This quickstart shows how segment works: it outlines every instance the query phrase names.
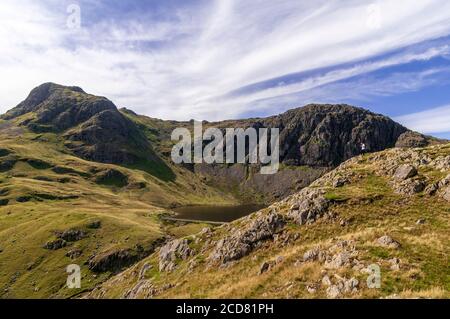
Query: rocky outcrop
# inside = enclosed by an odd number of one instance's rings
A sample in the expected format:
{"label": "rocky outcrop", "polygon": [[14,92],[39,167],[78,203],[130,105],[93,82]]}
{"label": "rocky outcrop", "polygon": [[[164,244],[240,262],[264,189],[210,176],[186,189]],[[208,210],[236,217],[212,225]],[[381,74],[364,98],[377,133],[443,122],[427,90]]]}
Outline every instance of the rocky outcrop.
{"label": "rocky outcrop", "polygon": [[425,184],[423,181],[417,180],[407,180],[394,185],[394,190],[397,194],[410,195],[411,195],[422,192],[425,188]]}
{"label": "rocky outcrop", "polygon": [[254,249],[267,240],[272,239],[275,234],[282,230],[285,224],[285,221],[283,216],[275,212],[271,212],[267,214],[260,214],[255,216],[254,220],[248,220],[249,224],[242,229],[238,228],[232,230],[230,235],[220,240],[215,246],[209,257],[210,261],[224,264],[231,261],[239,259],[249,254]]}
{"label": "rocky outcrop", "polygon": [[329,287],[326,290],[327,297],[333,299],[340,297],[345,293],[350,293],[354,294],[358,291],[359,281],[355,278],[353,277],[349,279],[344,278],[338,275],[335,275],[335,281],[333,284],[329,278],[322,281],[329,283]]}
{"label": "rocky outcrop", "polygon": [[170,272],[176,268],[176,264],[178,259],[185,260],[189,258],[194,252],[189,246],[189,241],[186,239],[178,239],[168,243],[162,247],[159,252],[159,267],[160,271],[165,271]]}
{"label": "rocky outcrop", "polygon": [[413,166],[408,164],[404,164],[404,165],[399,166],[396,170],[393,177],[396,179],[401,181],[413,177],[417,175],[417,169]]}
{"label": "rocky outcrop", "polygon": [[75,248],[70,250],[66,253],[66,257],[69,257],[71,259],[75,259],[81,256],[82,254],[82,250],[80,249]]}
{"label": "rocky outcrop", "polygon": [[49,241],[42,247],[49,250],[57,250],[66,246],[67,246],[67,242],[64,240],[60,238],[57,239],[52,241]]}
{"label": "rocky outcrop", "polygon": [[87,235],[83,230],[77,229],[70,229],[60,232],[55,232],[56,236],[61,239],[67,242],[73,242],[78,241],[86,237]]}
{"label": "rocky outcrop", "polygon": [[95,272],[116,272],[121,270],[148,256],[156,250],[156,248],[163,244],[167,238],[161,237],[152,242],[150,245],[144,245],[138,244],[131,248],[114,248],[103,251],[94,255],[90,256],[87,262],[89,269]]}
{"label": "rocky outcrop", "polygon": [[288,217],[292,218],[296,223],[300,225],[313,222],[325,213],[330,204],[330,200],[326,199],[324,195],[325,193],[323,190],[310,188],[306,188],[291,198],[289,202],[293,203],[288,213]]}
{"label": "rocky outcrop", "polygon": [[384,235],[376,240],[377,244],[381,245],[382,246],[395,249],[400,247],[400,243],[395,240],[391,237],[387,235]]}
{"label": "rocky outcrop", "polygon": [[91,257],[88,262],[89,269],[94,272],[117,271],[136,262],[139,258],[138,254],[134,250],[130,249],[113,249]]}
{"label": "rocky outcrop", "polygon": [[[252,171],[251,167],[243,165],[222,166],[200,165],[194,165],[194,171],[204,175],[209,176],[213,183],[233,189],[239,188],[244,189],[246,194],[251,189],[272,201],[281,199],[302,189],[316,179],[344,161],[362,153],[361,145],[365,144],[366,152],[374,152],[393,147],[409,147],[424,146],[436,140],[408,130],[399,124],[384,116],[372,113],[366,110],[346,105],[322,105],[312,104],[299,108],[290,110],[282,114],[266,118],[209,123],[205,125],[223,129],[227,127],[247,128],[252,127],[256,129],[264,127],[280,129],[280,161],[287,166],[307,168],[298,170],[284,169],[272,176],[260,175]],[[345,180],[336,179],[334,187],[340,187],[346,184]]]}
{"label": "rocky outcrop", "polygon": [[398,139],[407,129],[399,124],[384,116],[372,113],[366,110],[346,105],[318,105],[314,104],[288,111],[280,115],[262,120],[261,125],[268,127],[280,127],[280,143],[283,147],[280,155],[283,163],[296,165],[323,166],[333,167],[350,158],[361,153],[361,144],[364,143],[369,151],[378,151],[394,146]]}
{"label": "rocky outcrop", "polygon": [[395,145],[396,147],[405,148],[414,148],[427,146],[432,138],[430,137],[425,136],[419,133],[411,131],[406,131],[399,136]]}

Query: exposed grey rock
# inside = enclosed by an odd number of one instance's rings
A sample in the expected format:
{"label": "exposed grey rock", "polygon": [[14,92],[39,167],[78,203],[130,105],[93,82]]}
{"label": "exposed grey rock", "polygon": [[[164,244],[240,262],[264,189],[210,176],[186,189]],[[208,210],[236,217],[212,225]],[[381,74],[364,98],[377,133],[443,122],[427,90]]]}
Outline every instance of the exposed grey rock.
{"label": "exposed grey rock", "polygon": [[306,288],[308,292],[308,293],[313,294],[317,292],[317,286],[313,284],[311,285],[307,285]]}
{"label": "exposed grey rock", "polygon": [[75,259],[81,256],[82,254],[82,250],[75,248],[70,250],[66,253],[66,257],[68,257],[72,259]]}
{"label": "exposed grey rock", "polygon": [[450,185],[450,174],[446,176],[446,177],[439,181],[438,186],[440,188],[444,188],[446,186]]}
{"label": "exposed grey rock", "polygon": [[153,266],[151,264],[147,263],[145,263],[142,267],[139,273],[139,280],[141,280],[145,279],[145,275],[147,271],[148,270],[152,268]]}
{"label": "exposed grey rock", "polygon": [[358,291],[359,281],[353,277],[349,279],[344,278],[338,275],[335,275],[336,281],[334,285],[332,283],[328,276],[327,276],[322,279],[322,283],[328,287],[326,291],[328,298],[339,298],[342,294],[346,293],[346,294],[350,293],[354,294]]}
{"label": "exposed grey rock", "polygon": [[442,171],[446,171],[450,170],[450,156],[438,156],[437,158],[430,163],[430,165],[437,169]]}
{"label": "exposed grey rock", "polygon": [[303,257],[303,261],[307,262],[316,261],[321,261],[325,260],[326,256],[326,252],[321,250],[320,248],[316,247],[304,253]]}
{"label": "exposed grey rock", "polygon": [[330,285],[332,286],[328,287],[326,291],[327,295],[328,298],[332,298],[333,299],[339,297],[341,294],[342,288],[338,285]]}
{"label": "exposed grey rock", "polygon": [[324,267],[330,269],[337,269],[346,265],[349,265],[351,260],[351,256],[349,252],[345,251],[332,255],[331,260],[325,262]]}
{"label": "exposed grey rock", "polygon": [[275,234],[283,229],[285,222],[282,215],[281,215],[273,211],[266,215],[258,215],[248,226],[243,229],[234,229],[231,234],[217,243],[209,258],[211,261],[225,263],[242,258],[244,256],[248,255],[252,250],[263,242],[269,239],[272,239]]}
{"label": "exposed grey rock", "polygon": [[399,270],[400,268],[400,264],[401,260],[397,258],[395,257],[393,258],[389,260],[388,260],[391,265],[391,269],[394,270]]}
{"label": "exposed grey rock", "polygon": [[332,283],[328,275],[325,275],[322,279],[322,285],[327,286],[331,286],[332,284]]}
{"label": "exposed grey rock", "polygon": [[265,261],[267,262],[263,262],[260,267],[259,273],[260,275],[270,270],[275,264],[275,262],[273,261]]}
{"label": "exposed grey rock", "polygon": [[159,267],[160,271],[165,271],[170,272],[176,268],[176,263],[177,259],[187,260],[194,252],[189,246],[189,241],[186,239],[177,239],[168,243],[162,247],[159,252]]}
{"label": "exposed grey rock", "polygon": [[318,218],[322,216],[327,210],[330,205],[330,201],[324,197],[324,191],[317,189],[310,188],[306,188],[299,193],[299,194],[292,200],[296,202],[291,206],[291,209],[288,214],[288,217],[292,218],[297,224],[302,225],[307,223],[314,222]]}
{"label": "exposed grey rock", "polygon": [[387,235],[385,235],[377,239],[377,242],[379,245],[391,248],[399,248],[400,246],[400,244],[391,237]]}
{"label": "exposed grey rock", "polygon": [[407,131],[399,136],[395,145],[397,147],[403,148],[410,147],[422,147],[428,145],[428,142],[427,137],[419,133],[411,131]]}
{"label": "exposed grey rock", "polygon": [[62,232],[56,232],[56,236],[59,238],[64,240],[68,242],[73,242],[78,241],[86,237],[86,233],[82,230],[74,229],[70,229]]}
{"label": "exposed grey rock", "polygon": [[303,261],[307,262],[308,261],[314,261],[318,259],[318,257],[320,250],[317,248],[313,248],[315,249],[308,250],[308,251],[304,253],[303,257]]}
{"label": "exposed grey rock", "polygon": [[60,238],[57,239],[52,241],[47,242],[43,247],[46,249],[53,250],[57,250],[66,246],[67,244],[68,243],[64,240]]}
{"label": "exposed grey rock", "polygon": [[414,176],[417,175],[417,170],[414,166],[407,164],[402,164],[404,165],[400,165],[396,170],[394,174],[394,178],[398,180],[405,180]]}
{"label": "exposed grey rock", "polygon": [[359,282],[356,278],[352,277],[344,282],[344,291],[347,293],[355,293],[359,284]]}
{"label": "exposed grey rock", "polygon": [[424,191],[427,195],[431,196],[435,194],[438,191],[439,187],[437,183],[434,183],[430,184],[426,187]]}
{"label": "exposed grey rock", "polygon": [[333,180],[332,185],[334,188],[338,188],[343,186],[349,183],[349,179],[345,177],[338,177]]}
{"label": "exposed grey rock", "polygon": [[140,280],[134,287],[124,293],[123,298],[126,299],[135,299],[142,295],[152,295],[156,293],[156,289],[152,282],[149,280]]}
{"label": "exposed grey rock", "polygon": [[394,184],[394,191],[399,194],[408,195],[412,195],[420,192],[424,190],[425,188],[425,184],[422,180],[417,180],[407,179],[398,184]]}

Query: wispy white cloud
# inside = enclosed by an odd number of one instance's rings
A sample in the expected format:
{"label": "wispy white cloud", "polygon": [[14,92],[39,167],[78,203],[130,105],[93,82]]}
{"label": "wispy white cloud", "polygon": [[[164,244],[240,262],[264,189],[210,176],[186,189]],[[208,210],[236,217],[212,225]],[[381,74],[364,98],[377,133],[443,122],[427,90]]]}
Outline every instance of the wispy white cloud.
{"label": "wispy white cloud", "polygon": [[434,133],[445,133],[450,132],[450,105],[446,105],[428,110],[397,117],[395,120],[409,128],[423,133],[433,134]]}
{"label": "wispy white cloud", "polygon": [[[448,46],[441,45],[416,52],[406,52],[372,62],[361,63],[312,76],[297,83],[267,89],[242,96],[224,98],[224,94],[248,85],[290,74],[362,60],[413,44],[450,34],[450,2],[445,0],[381,0],[363,3],[355,0],[313,1],[282,0],[278,1],[261,0],[249,1],[205,1],[192,7],[186,6],[174,13],[170,21],[147,21],[142,19],[90,21],[90,25],[76,32],[67,29],[65,25],[66,11],[55,2],[37,2],[29,0],[3,0],[0,5],[0,110],[4,111],[18,103],[31,88],[43,82],[52,81],[70,85],[78,85],[95,94],[107,96],[120,106],[128,106],[141,113],[164,118],[183,119],[197,118],[220,119],[239,116],[261,100],[291,97],[294,93],[305,92],[333,82],[389,66],[432,58],[441,55],[448,56]],[[378,10],[368,10],[369,5],[375,5]],[[89,10],[81,5],[82,19],[84,10]]]}
{"label": "wispy white cloud", "polygon": [[[252,102],[252,107],[247,109],[246,115],[252,115],[265,116],[277,114],[278,109],[285,110],[311,103],[327,103],[338,104],[344,101],[357,101],[368,103],[359,106],[367,108],[374,97],[383,97],[418,91],[431,86],[448,84],[450,73],[450,67],[445,68],[438,68],[414,72],[402,72],[392,73],[384,77],[366,76],[362,76],[351,80],[334,82],[302,91]],[[399,115],[406,112],[414,112],[405,107],[401,109],[393,111]]]}

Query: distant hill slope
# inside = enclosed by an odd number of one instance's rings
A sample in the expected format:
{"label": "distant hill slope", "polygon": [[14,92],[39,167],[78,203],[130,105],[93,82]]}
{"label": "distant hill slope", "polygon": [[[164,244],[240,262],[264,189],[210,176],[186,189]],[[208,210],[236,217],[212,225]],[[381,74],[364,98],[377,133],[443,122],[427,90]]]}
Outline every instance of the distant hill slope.
{"label": "distant hill slope", "polygon": [[[126,271],[113,277],[83,297],[88,298],[348,298],[413,297],[446,298],[450,296],[449,247],[450,211],[450,144],[414,149],[394,149],[352,158],[299,192],[256,213],[220,227],[203,229],[200,233],[167,243],[151,255]],[[378,266],[380,285],[368,280]]]}

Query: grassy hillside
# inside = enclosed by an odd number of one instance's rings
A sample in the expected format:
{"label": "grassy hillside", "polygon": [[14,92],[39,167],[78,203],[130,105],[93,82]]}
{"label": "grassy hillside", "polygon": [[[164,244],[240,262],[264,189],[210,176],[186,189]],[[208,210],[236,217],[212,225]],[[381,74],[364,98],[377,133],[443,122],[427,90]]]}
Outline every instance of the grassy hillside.
{"label": "grassy hillside", "polygon": [[[68,297],[80,292],[65,289],[65,268],[68,264],[75,263],[82,265],[89,262],[91,257],[126,249],[140,256],[150,253],[154,241],[165,236],[182,236],[199,230],[200,225],[189,227],[164,223],[159,217],[170,206],[179,205],[215,203],[230,204],[237,203],[233,197],[209,187],[190,171],[172,166],[177,178],[173,181],[164,181],[138,168],[134,169],[116,165],[91,162],[70,155],[66,150],[60,137],[52,133],[35,134],[26,128],[17,126],[11,121],[1,121],[0,127],[0,298],[25,297]],[[66,246],[55,250],[42,248],[46,243],[58,240],[58,234],[68,230],[83,231],[84,237],[79,240],[66,242]],[[86,264],[83,268],[84,289],[91,288],[111,275],[112,271],[94,273]],[[88,228],[94,222],[100,222],[100,227]],[[65,256],[72,251],[72,257]]]}
{"label": "grassy hillside", "polygon": [[[207,229],[166,246],[124,272],[110,279],[85,296],[89,298],[231,298],[380,298],[410,297],[443,298],[450,297],[450,171],[450,144],[414,149],[394,149],[372,154],[368,154],[351,159],[298,193],[261,211],[227,225]],[[381,285],[379,289],[369,287],[366,283],[372,263],[381,268]]]}

